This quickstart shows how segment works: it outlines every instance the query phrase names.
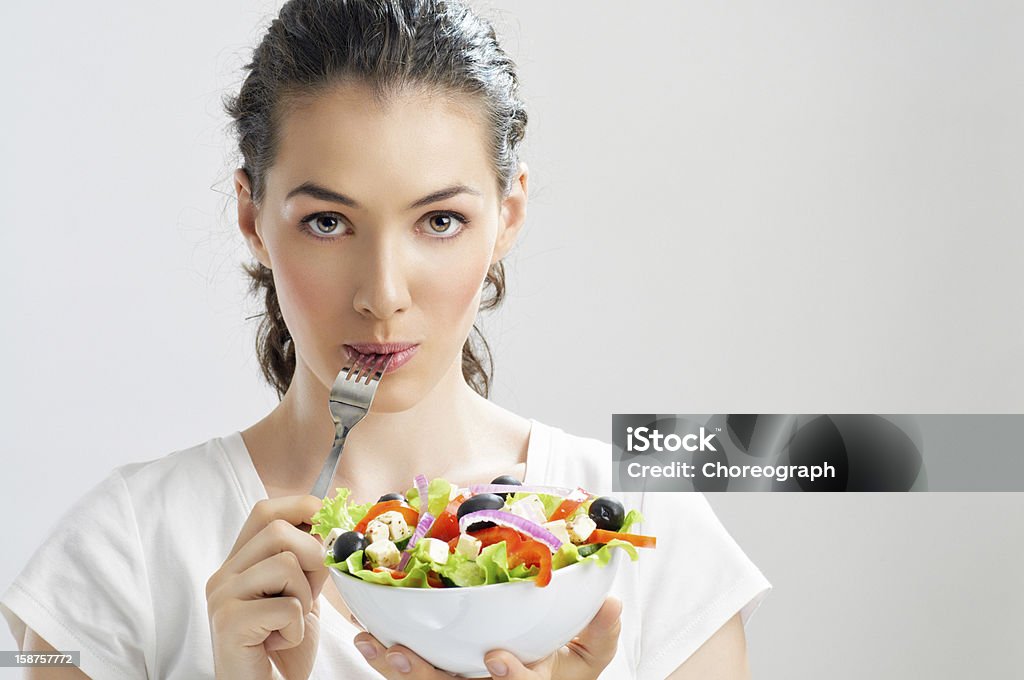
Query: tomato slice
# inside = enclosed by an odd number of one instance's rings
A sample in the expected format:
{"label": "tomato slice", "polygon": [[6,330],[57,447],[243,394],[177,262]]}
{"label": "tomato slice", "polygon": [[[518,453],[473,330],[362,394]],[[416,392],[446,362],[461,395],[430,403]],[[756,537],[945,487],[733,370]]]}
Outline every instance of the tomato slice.
{"label": "tomato slice", "polygon": [[595,529],[587,539],[586,544],[597,543],[607,543],[613,539],[618,539],[626,541],[637,547],[648,548],[656,548],[656,537]]}
{"label": "tomato slice", "polygon": [[427,582],[430,587],[435,588],[444,588],[445,586],[443,582],[438,574],[432,570],[427,572]]}
{"label": "tomato slice", "polygon": [[432,525],[426,536],[447,542],[453,538],[457,539],[459,534],[459,526],[458,519],[455,514],[446,511],[441,513]]}
{"label": "tomato slice", "polygon": [[399,580],[407,576],[406,572],[399,570],[395,569],[391,569],[384,567],[377,567],[372,570],[377,573],[390,572],[391,577],[396,580]]}
{"label": "tomato slice", "polygon": [[353,530],[364,534],[370,521],[387,511],[397,511],[401,513],[409,526],[415,528],[419,519],[419,513],[406,505],[401,500],[390,500],[377,503],[370,508],[366,514],[354,528]]}
{"label": "tomato slice", "polygon": [[556,521],[560,519],[564,519],[571,515],[577,508],[585,502],[585,500],[564,499],[560,504],[552,513],[548,520],[549,521]]}
{"label": "tomato slice", "polygon": [[[450,542],[453,538],[457,539],[460,533],[457,514],[458,508],[465,499],[464,495],[460,494],[450,501],[446,508],[435,520],[426,536],[447,542]],[[454,552],[454,547],[450,547],[450,552]]]}
{"label": "tomato slice", "polygon": [[543,587],[550,583],[552,575],[552,558],[550,550],[547,546],[532,539],[523,539],[508,552],[508,566],[512,568],[521,564],[528,566],[539,566],[540,570],[536,578],[536,586]]}
{"label": "tomato slice", "polygon": [[445,512],[448,512],[452,514],[456,514],[459,506],[466,498],[463,494],[459,494],[453,499],[449,503],[446,508]]}

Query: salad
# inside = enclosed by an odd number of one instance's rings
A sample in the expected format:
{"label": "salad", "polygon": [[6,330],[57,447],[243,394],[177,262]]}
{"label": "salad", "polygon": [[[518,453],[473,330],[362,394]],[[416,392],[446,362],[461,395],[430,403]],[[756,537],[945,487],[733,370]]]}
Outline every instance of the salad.
{"label": "salad", "polygon": [[405,493],[386,493],[374,503],[356,504],[348,500],[350,489],[338,488],[335,498],[326,498],[313,520],[311,532],[324,539],[326,565],[369,582],[400,587],[431,588],[466,587],[532,579],[540,588],[550,583],[552,572],[585,560],[607,565],[615,548],[625,550],[633,561],[638,560],[637,548],[655,548],[656,537],[630,533],[630,529],[644,518],[637,510],[626,511],[620,502],[611,496],[598,497],[579,487],[574,489],[536,485],[524,486],[514,477],[504,476],[462,489],[439,477],[429,481],[419,474]]}

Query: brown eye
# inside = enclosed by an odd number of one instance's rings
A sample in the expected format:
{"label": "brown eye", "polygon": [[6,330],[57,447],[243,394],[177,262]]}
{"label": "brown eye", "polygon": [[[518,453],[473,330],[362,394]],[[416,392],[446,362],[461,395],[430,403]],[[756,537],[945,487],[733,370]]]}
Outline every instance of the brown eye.
{"label": "brown eye", "polygon": [[338,222],[337,218],[327,215],[322,215],[311,220],[316,230],[320,233],[327,233],[325,234],[333,233],[333,229],[337,226]]}
{"label": "brown eye", "polygon": [[450,216],[446,215],[435,215],[430,218],[430,225],[433,231],[440,233],[445,233],[452,227],[452,220]]}
{"label": "brown eye", "polygon": [[345,227],[342,216],[335,213],[315,213],[303,218],[299,225],[299,230],[305,235],[321,241],[335,241],[340,237],[344,235]]}
{"label": "brown eye", "polygon": [[453,238],[460,233],[469,221],[457,213],[445,212],[431,214],[426,218],[427,224],[425,231],[428,236],[436,237],[442,239],[448,239]]}

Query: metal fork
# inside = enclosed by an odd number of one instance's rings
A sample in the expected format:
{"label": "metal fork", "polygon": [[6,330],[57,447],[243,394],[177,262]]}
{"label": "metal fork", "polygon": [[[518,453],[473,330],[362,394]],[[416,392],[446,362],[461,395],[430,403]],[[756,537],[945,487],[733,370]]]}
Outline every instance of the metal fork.
{"label": "metal fork", "polygon": [[360,356],[352,366],[343,367],[333,384],[330,394],[329,407],[336,430],[335,439],[332,448],[312,489],[311,494],[319,498],[324,498],[333,479],[340,459],[341,452],[350,431],[365,416],[369,409],[383,374],[394,354],[375,354],[364,360]]}

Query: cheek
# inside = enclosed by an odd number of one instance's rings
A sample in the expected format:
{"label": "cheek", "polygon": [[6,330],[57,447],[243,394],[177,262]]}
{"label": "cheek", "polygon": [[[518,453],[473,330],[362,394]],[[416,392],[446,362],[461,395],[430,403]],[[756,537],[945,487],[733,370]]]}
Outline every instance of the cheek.
{"label": "cheek", "polygon": [[325,275],[308,266],[295,266],[290,263],[282,263],[274,268],[274,276],[279,303],[286,323],[294,336],[307,336],[312,328],[322,327],[321,318],[329,317],[331,310],[325,299]]}
{"label": "cheek", "polygon": [[459,333],[467,333],[476,317],[481,293],[481,287],[490,261],[468,263],[463,260],[459,265],[448,268],[444,275],[437,278],[437,283],[431,286],[431,301],[424,301],[425,310],[444,310],[444,314],[436,317],[438,322],[457,328]]}

